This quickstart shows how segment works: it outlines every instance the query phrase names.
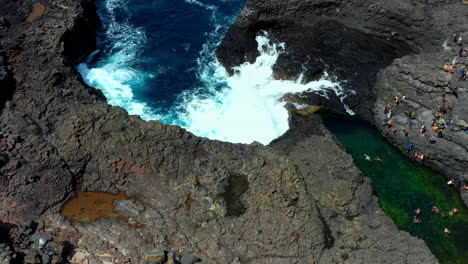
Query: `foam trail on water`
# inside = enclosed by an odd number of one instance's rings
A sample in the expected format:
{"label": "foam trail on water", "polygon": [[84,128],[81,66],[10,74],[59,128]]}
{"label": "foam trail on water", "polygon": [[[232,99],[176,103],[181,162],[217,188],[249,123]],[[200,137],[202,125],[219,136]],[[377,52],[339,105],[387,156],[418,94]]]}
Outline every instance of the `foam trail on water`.
{"label": "foam trail on water", "polygon": [[194,4],[207,9],[210,10],[215,10],[217,9],[216,6],[202,3],[202,2],[195,0],[185,0],[186,3],[190,4]]}
{"label": "foam trail on water", "polygon": [[[279,56],[284,50],[284,44],[270,44],[267,36],[257,36],[259,56],[254,63],[246,63],[234,68],[235,74],[229,77],[223,67],[217,61],[211,64],[214,69],[205,68],[200,77],[205,84],[211,87],[218,87],[224,83],[224,88],[219,90],[211,89],[210,93],[201,92],[190,95],[186,94],[181,103],[182,113],[179,117],[180,124],[196,135],[235,143],[251,143],[256,141],[266,145],[283,134],[288,130],[288,112],[284,107],[286,103],[280,99],[287,93],[298,93],[306,91],[316,91],[322,93],[328,90],[334,91],[338,94],[346,95],[340,85],[325,76],[321,80],[303,83],[301,76],[295,81],[279,80],[274,80],[272,68]],[[208,88],[204,87],[202,91]]]}

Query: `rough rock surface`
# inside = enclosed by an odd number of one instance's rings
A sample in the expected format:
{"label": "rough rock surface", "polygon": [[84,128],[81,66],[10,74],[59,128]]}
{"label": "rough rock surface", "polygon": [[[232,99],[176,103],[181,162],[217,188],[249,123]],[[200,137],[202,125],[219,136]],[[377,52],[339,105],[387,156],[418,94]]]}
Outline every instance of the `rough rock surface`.
{"label": "rough rock surface", "polygon": [[[411,0],[383,1],[364,0],[346,1],[326,0],[292,1],[270,0],[248,0],[245,8],[229,31],[217,52],[221,62],[228,68],[238,64],[244,58],[254,60],[257,54],[255,36],[260,30],[269,32],[271,40],[286,43],[286,53],[280,56],[274,70],[278,78],[293,79],[303,72],[307,81],[316,78],[325,71],[336,76],[347,91],[354,90],[356,94],[351,94],[343,101],[357,114],[379,128],[387,138],[405,153],[408,142],[414,142],[415,150],[426,154],[426,165],[446,175],[448,179],[454,179],[456,189],[468,184],[468,134],[464,132],[468,127],[466,98],[468,81],[458,81],[459,73],[457,69],[453,75],[442,72],[443,65],[458,56],[460,48],[452,42],[454,33],[463,32],[468,24],[468,5],[464,5],[463,1]],[[418,129],[424,124],[430,131],[433,114],[440,108],[440,96],[446,93],[448,112],[443,116],[446,120],[453,119],[455,125],[445,130],[444,137],[429,145],[430,132],[423,138],[418,137]],[[382,126],[385,105],[394,102],[397,95],[401,98],[405,93],[409,99],[394,110],[392,120],[397,130],[395,134]],[[304,97],[312,104],[323,104],[331,111],[343,112],[343,107],[338,97],[331,95],[329,100],[310,93]],[[416,119],[410,121],[403,113],[415,111]],[[457,68],[468,62],[466,58],[458,58]],[[463,199],[468,205],[468,191],[461,190]],[[404,137],[403,128],[409,128],[409,137]],[[466,41],[468,34],[461,33]],[[412,156],[414,152],[406,154]]]}
{"label": "rough rock surface", "polygon": [[[31,22],[24,22],[32,8],[32,1],[0,0],[0,16],[8,20],[9,27],[0,27],[0,43],[14,78],[14,89],[0,115],[1,142],[0,185],[0,222],[22,226],[30,220],[38,221],[41,229],[72,243],[74,250],[71,263],[161,263],[289,263],[438,263],[423,241],[399,231],[378,207],[369,183],[353,164],[352,158],[339,147],[331,133],[322,126],[317,116],[293,116],[291,120],[295,128],[269,146],[232,144],[198,138],[178,127],[164,125],[154,121],[146,122],[135,116],[129,116],[122,108],[108,106],[101,93],[85,85],[73,67],[80,57],[93,49],[97,20],[93,0],[43,0],[45,14]],[[87,191],[125,192],[130,199],[114,202],[116,217],[103,219],[87,224],[72,224],[59,214],[60,207],[72,196],[77,187]]]}

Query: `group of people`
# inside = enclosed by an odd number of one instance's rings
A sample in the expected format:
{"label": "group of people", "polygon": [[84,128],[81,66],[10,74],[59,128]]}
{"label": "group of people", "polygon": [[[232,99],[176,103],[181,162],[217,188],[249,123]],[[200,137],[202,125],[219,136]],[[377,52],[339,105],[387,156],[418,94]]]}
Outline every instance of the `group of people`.
{"label": "group of people", "polygon": [[[443,217],[451,216],[455,215],[458,211],[458,209],[457,208],[453,208],[448,214],[446,213],[441,212],[439,208],[435,205],[433,206],[432,207],[432,213],[436,214],[434,215],[439,215],[439,214]],[[422,221],[420,217],[420,215],[422,211],[419,207],[415,211],[416,215],[413,218],[413,223],[417,224],[422,223]],[[451,231],[449,228],[444,228],[444,233],[448,234],[452,232]]]}
{"label": "group of people", "polygon": [[453,38],[454,43],[460,47],[459,52],[459,56],[462,57],[467,57],[468,55],[468,49],[465,49],[463,45],[463,39],[461,35],[461,33],[457,33],[456,35],[455,33],[454,40]]}
{"label": "group of people", "polygon": [[[392,103],[385,105],[384,110],[384,115],[383,124],[386,128],[391,130],[394,135],[397,131],[397,129],[393,122],[391,118],[394,112],[396,107],[407,100],[407,97],[404,93],[401,97],[395,96],[394,106]],[[415,158],[419,163],[423,163],[425,159],[425,154],[419,152],[415,152]],[[442,137],[441,131],[442,131],[441,127],[446,128],[438,123],[440,120],[436,118],[436,124],[434,124],[434,127],[437,126],[439,131],[438,137]],[[413,110],[409,112],[405,112],[406,116],[411,119],[414,119],[416,114]],[[426,129],[424,125],[419,129],[419,134],[421,137],[425,137]],[[404,136],[407,137],[409,136],[409,129],[404,127],[403,132]],[[410,142],[408,145],[408,152],[411,152],[413,150],[414,144]],[[433,134],[430,139],[430,143],[435,143],[436,138]],[[446,123],[442,120],[444,125]],[[445,111],[445,105],[443,110]],[[441,114],[438,111],[437,114]]]}
{"label": "group of people", "polygon": [[[460,47],[459,53],[459,57],[467,57],[468,55],[468,50],[464,48],[463,43],[463,39],[461,35],[461,33],[456,33],[454,37],[453,42]],[[455,57],[450,64],[450,62],[446,63],[443,68],[444,71],[453,74],[456,67],[457,62],[457,58]],[[464,80],[462,81],[468,80],[467,72],[465,68],[465,65],[462,65],[459,70],[460,74],[459,76],[459,80]]]}
{"label": "group of people", "polygon": [[[444,71],[449,73],[452,74],[453,74],[455,69],[456,69],[456,58],[455,58],[452,63],[446,63],[443,68]],[[462,65],[459,70],[459,80],[464,81],[468,80],[467,72],[466,67],[465,65]]]}
{"label": "group of people", "polygon": [[[436,133],[438,138],[442,138],[443,136],[443,132],[447,127],[448,126],[455,124],[454,123],[452,119],[450,119],[447,121],[443,118],[443,114],[447,113],[448,108],[445,103],[446,103],[446,94],[444,93],[441,97],[440,101],[441,105],[439,107],[438,111],[436,111],[433,118],[432,119],[432,128],[434,133]],[[432,137],[430,141],[435,140],[435,137]],[[430,142],[433,143],[435,142]]]}
{"label": "group of people", "polygon": [[[364,154],[365,159],[368,161],[372,161],[372,157],[368,156],[370,155]],[[383,160],[381,158],[377,157],[376,156],[375,160],[378,161],[382,162]]]}

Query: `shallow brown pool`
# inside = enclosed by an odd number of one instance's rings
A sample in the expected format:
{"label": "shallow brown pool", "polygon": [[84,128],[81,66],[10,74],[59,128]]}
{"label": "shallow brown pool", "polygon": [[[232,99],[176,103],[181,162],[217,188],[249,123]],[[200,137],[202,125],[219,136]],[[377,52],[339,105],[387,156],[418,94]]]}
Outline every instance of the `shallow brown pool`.
{"label": "shallow brown pool", "polygon": [[36,3],[33,3],[33,9],[29,16],[27,17],[26,21],[28,22],[32,22],[40,17],[44,14],[45,10],[45,6],[38,2],[34,2]]}
{"label": "shallow brown pool", "polygon": [[93,222],[101,218],[115,217],[119,215],[117,215],[114,210],[114,200],[125,200],[129,198],[123,193],[116,194],[100,192],[79,192],[76,198],[73,199],[66,203],[61,210],[61,214],[68,219],[71,223],[88,223]]}

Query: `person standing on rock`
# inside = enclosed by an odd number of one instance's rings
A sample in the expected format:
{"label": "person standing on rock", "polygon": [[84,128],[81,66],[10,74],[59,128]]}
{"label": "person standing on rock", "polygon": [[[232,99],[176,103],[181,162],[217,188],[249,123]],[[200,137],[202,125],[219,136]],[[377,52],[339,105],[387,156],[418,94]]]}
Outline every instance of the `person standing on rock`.
{"label": "person standing on rock", "polygon": [[420,152],[419,161],[422,165],[423,164],[425,160],[425,154],[421,153]]}
{"label": "person standing on rock", "polygon": [[408,137],[408,128],[404,128],[403,132],[405,137]]}
{"label": "person standing on rock", "polygon": [[460,79],[458,80],[466,80],[467,79],[467,75],[465,70],[464,67],[463,67],[460,73],[461,75],[460,74]]}
{"label": "person standing on rock", "polygon": [[410,142],[408,145],[408,152],[412,151],[414,146],[413,143]]}
{"label": "person standing on rock", "polygon": [[437,136],[439,138],[443,138],[443,134],[442,130],[439,130]]}
{"label": "person standing on rock", "polygon": [[420,137],[425,137],[425,135],[426,129],[424,125],[423,125],[419,131]]}
{"label": "person standing on rock", "polygon": [[458,46],[462,46],[463,44],[463,39],[461,35],[461,33],[459,33],[457,38],[456,43]]}
{"label": "person standing on rock", "polygon": [[459,57],[466,57],[467,55],[468,50],[464,48],[463,44],[462,46],[461,44],[459,52]]}

